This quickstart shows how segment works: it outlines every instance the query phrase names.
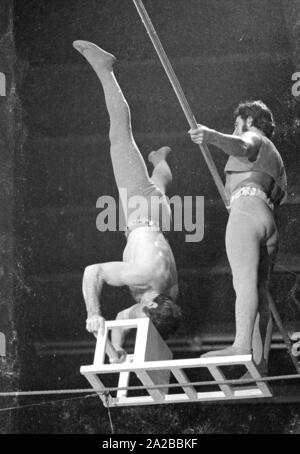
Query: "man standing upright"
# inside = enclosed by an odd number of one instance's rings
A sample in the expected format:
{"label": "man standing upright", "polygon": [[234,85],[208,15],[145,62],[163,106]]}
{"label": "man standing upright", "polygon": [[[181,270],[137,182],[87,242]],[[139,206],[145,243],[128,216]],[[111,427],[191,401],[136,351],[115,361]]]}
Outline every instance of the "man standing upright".
{"label": "man standing upright", "polygon": [[230,212],[226,230],[226,250],[232,273],[234,290],[236,294],[235,312],[236,324],[236,333],[233,345],[226,349],[207,353],[202,356],[222,356],[253,353],[254,361],[263,375],[267,372],[268,355],[272,330],[272,320],[269,307],[269,284],[270,274],[278,248],[278,232],[274,218],[274,211],[285,201],[287,189],[286,173],[282,159],[271,139],[275,126],[272,113],[268,107],[261,101],[241,103],[234,112],[234,131],[232,135],[221,133],[201,125],[196,129],[189,131],[192,141],[198,144],[212,144],[230,156],[225,168],[226,178],[226,192],[230,201]]}

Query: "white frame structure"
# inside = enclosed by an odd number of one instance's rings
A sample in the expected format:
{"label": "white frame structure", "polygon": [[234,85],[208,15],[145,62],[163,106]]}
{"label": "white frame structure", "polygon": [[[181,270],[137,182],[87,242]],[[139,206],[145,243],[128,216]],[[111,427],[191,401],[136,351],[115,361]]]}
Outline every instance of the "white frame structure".
{"label": "white frame structure", "polygon": [[[249,378],[259,380],[261,376],[254,364],[250,355],[219,357],[178,359],[172,360],[172,353],[157,331],[149,318],[139,318],[141,319],[105,321],[105,331],[103,337],[98,336],[93,365],[80,367],[80,371],[86,378],[98,394],[105,406],[112,407],[194,402],[221,401],[272,397],[272,393],[267,383],[263,382],[257,382],[241,387],[230,384],[219,384],[219,391],[197,391],[193,385],[181,386],[190,382],[184,369],[206,368],[217,382],[227,380],[220,368],[224,366],[244,366],[250,374]],[[105,353],[110,357],[113,349],[108,336],[109,331],[115,327],[132,328],[137,328],[134,352],[132,355],[127,355],[125,362],[114,364],[105,364]],[[118,388],[128,388],[118,390],[115,398],[110,395],[99,376],[107,374],[118,374]],[[134,373],[145,387],[145,396],[128,396],[130,374]],[[171,373],[175,377],[182,392],[170,395],[168,386]],[[156,389],[146,388],[157,385],[167,385]]]}

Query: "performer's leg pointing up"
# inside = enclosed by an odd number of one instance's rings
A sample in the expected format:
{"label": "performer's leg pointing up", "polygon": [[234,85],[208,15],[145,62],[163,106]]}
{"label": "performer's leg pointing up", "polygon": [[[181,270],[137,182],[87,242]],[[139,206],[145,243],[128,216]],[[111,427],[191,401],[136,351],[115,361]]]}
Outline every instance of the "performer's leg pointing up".
{"label": "performer's leg pointing up", "polygon": [[104,92],[106,104],[110,119],[110,130],[109,134],[111,145],[111,154],[113,167],[115,178],[118,188],[126,188],[129,197],[143,193],[143,189],[148,185],[151,184],[143,158],[140,153],[133,137],[131,123],[130,109],[113,72],[113,65],[117,59],[113,55],[103,50],[94,44],[89,42],[80,40],[73,43],[74,48],[80,52],[92,66],[102,84]]}
{"label": "performer's leg pointing up", "polygon": [[151,152],[148,157],[149,162],[151,162],[154,167],[151,177],[151,181],[157,186],[164,195],[167,188],[171,183],[173,178],[172,173],[167,162],[167,156],[171,151],[171,147],[163,146],[159,150]]}

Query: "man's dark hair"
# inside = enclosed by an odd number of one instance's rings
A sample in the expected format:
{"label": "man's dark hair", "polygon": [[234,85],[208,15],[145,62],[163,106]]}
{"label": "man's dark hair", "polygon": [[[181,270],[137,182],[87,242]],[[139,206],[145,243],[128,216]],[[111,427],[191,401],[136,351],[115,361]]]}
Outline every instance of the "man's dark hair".
{"label": "man's dark hair", "polygon": [[262,101],[258,100],[254,101],[247,101],[240,103],[234,112],[234,122],[238,116],[245,120],[251,116],[253,119],[253,126],[254,126],[264,132],[265,135],[270,139],[272,136],[275,128],[275,124],[272,112]]}
{"label": "man's dark hair", "polygon": [[159,306],[155,308],[148,308],[146,305],[143,310],[153,323],[156,328],[163,338],[166,339],[172,334],[176,331],[182,318],[182,313],[180,308],[170,297],[163,294],[160,294],[152,300]]}

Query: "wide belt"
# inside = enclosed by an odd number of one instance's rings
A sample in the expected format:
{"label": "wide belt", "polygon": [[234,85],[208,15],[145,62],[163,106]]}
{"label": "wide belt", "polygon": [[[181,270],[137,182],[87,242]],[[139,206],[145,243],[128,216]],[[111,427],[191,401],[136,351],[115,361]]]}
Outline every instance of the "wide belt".
{"label": "wide belt", "polygon": [[257,197],[261,199],[268,205],[271,210],[274,210],[274,205],[264,192],[260,189],[256,187],[250,186],[246,186],[238,189],[233,192],[230,199],[230,209],[234,201],[243,196],[253,196]]}

